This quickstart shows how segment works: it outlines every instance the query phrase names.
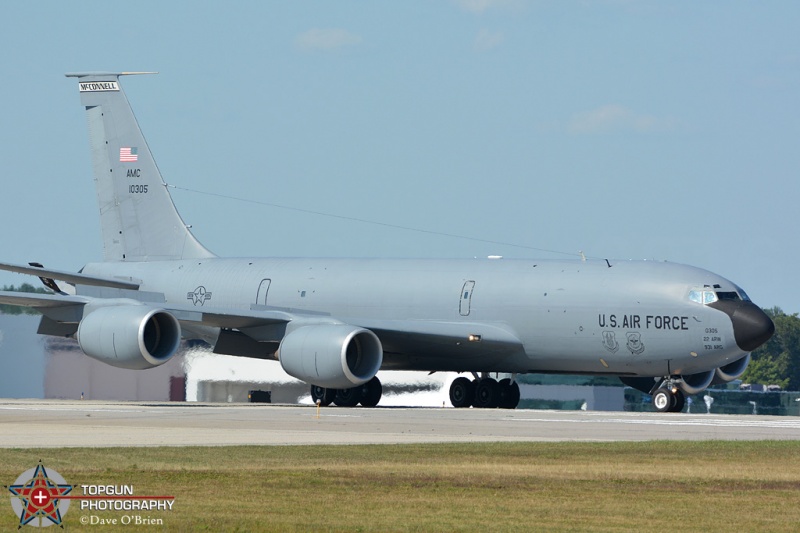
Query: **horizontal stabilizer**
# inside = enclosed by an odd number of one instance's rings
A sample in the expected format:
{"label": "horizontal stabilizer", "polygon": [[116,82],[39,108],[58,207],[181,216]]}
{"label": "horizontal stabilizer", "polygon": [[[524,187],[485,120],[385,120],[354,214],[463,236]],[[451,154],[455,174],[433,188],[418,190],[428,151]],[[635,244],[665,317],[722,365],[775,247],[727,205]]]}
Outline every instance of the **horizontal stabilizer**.
{"label": "horizontal stabilizer", "polygon": [[157,74],[159,73],[154,71],[126,72],[117,72],[95,71],[91,71],[89,72],[80,72],[66,73],[65,76],[68,77],[75,77],[79,78],[90,77],[116,77],[126,75],[136,75]]}

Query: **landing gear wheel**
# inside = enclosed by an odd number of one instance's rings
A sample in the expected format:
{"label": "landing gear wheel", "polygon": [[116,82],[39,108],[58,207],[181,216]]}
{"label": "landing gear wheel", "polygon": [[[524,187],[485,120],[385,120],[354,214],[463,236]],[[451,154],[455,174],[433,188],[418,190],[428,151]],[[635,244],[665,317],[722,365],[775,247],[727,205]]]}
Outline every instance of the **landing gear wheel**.
{"label": "landing gear wheel", "polygon": [[673,394],[673,404],[669,412],[682,412],[685,405],[686,399],[684,394],[681,389],[676,389]]}
{"label": "landing gear wheel", "polygon": [[311,385],[311,396],[312,402],[316,405],[319,400],[321,406],[328,406],[334,401],[336,394],[336,389],[329,389],[324,387]]}
{"label": "landing gear wheel", "polygon": [[668,389],[664,388],[660,388],[653,394],[652,403],[657,412],[670,412],[675,401],[672,392]]}
{"label": "landing gear wheel", "polygon": [[520,392],[519,385],[507,378],[505,378],[498,383],[499,391],[499,407],[506,409],[515,409],[519,403],[520,397]]}
{"label": "landing gear wheel", "polygon": [[477,408],[494,408],[498,407],[500,399],[499,387],[497,381],[492,378],[481,378],[475,387],[475,397],[473,401],[473,406]]}
{"label": "landing gear wheel", "polygon": [[337,406],[344,407],[354,407],[361,401],[362,395],[362,387],[353,387],[355,388],[341,389],[337,390],[334,402]]}
{"label": "landing gear wheel", "polygon": [[451,404],[457,408],[469,407],[472,405],[474,397],[474,390],[473,383],[468,379],[464,377],[458,377],[451,384],[449,393]]}
{"label": "landing gear wheel", "polygon": [[378,405],[382,395],[382,385],[380,381],[377,377],[373,377],[370,381],[361,386],[362,394],[360,404],[364,407],[374,407]]}

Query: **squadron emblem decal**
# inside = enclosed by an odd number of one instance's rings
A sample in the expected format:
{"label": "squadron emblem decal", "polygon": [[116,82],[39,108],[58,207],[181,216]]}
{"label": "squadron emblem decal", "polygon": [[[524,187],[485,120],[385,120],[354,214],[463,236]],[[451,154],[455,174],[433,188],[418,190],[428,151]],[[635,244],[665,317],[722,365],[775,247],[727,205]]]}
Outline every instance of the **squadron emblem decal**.
{"label": "squadron emblem decal", "polygon": [[619,344],[616,339],[614,331],[603,331],[603,347],[607,350],[613,354],[617,352],[619,348]]}
{"label": "squadron emblem decal", "polygon": [[627,349],[634,355],[638,355],[644,352],[645,348],[644,344],[642,343],[641,336],[640,332],[630,332],[626,334],[627,338]]}
{"label": "squadron emblem decal", "polygon": [[212,298],[212,292],[207,292],[204,286],[199,286],[192,292],[187,293],[187,299],[191,300],[195,306],[199,305],[201,306],[208,300]]}

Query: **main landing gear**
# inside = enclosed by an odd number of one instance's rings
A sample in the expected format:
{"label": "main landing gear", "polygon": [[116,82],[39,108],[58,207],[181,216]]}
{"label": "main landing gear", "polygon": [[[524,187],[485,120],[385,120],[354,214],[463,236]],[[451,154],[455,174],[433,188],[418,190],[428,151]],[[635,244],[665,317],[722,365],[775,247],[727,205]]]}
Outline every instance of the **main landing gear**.
{"label": "main landing gear", "polygon": [[374,376],[371,380],[360,386],[347,389],[332,389],[311,385],[311,397],[313,402],[322,406],[327,406],[333,403],[341,407],[354,407],[360,404],[365,407],[376,407],[380,400],[382,395],[382,386],[380,380]]}
{"label": "main landing gear", "polygon": [[520,399],[520,389],[517,383],[507,378],[498,381],[487,376],[471,380],[465,377],[458,377],[452,382],[449,395],[453,406],[459,408],[473,406],[477,408],[495,408],[516,409]]}
{"label": "main landing gear", "polygon": [[680,388],[675,386],[671,387],[660,387],[652,394],[652,403],[657,412],[680,412],[683,410],[685,403],[685,396],[683,392]]}
{"label": "main landing gear", "polygon": [[[473,380],[463,377],[456,378],[451,385],[449,394],[451,402],[454,407],[498,408],[515,409],[520,401],[520,393],[519,384],[507,378],[498,381],[485,375]],[[376,407],[382,397],[382,386],[380,380],[374,376],[370,381],[360,386],[347,389],[333,389],[312,385],[310,390],[312,401],[322,406],[328,406],[332,403],[341,407],[354,407],[358,405],[365,407]]]}

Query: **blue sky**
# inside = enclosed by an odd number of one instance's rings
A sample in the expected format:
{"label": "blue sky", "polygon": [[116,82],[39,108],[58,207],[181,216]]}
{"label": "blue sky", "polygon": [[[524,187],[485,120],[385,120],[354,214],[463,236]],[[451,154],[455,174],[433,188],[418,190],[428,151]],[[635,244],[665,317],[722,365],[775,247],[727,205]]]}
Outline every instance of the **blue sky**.
{"label": "blue sky", "polygon": [[[800,154],[800,2],[435,0],[394,2],[140,2],[4,2],[0,26],[3,116],[0,125],[2,193],[0,261],[40,263],[72,271],[102,256],[85,121],[76,85],[64,72],[88,70],[155,70],[159,75],[123,79],[124,87],[166,181],[177,186],[174,202],[201,242],[221,256],[476,257],[579,257],[668,260],[707,268],[742,285],[758,304],[800,312],[797,239]],[[372,224],[279,208],[268,204],[377,222]],[[32,278],[0,272],[0,284],[19,284]],[[247,199],[238,201],[183,189]]]}

